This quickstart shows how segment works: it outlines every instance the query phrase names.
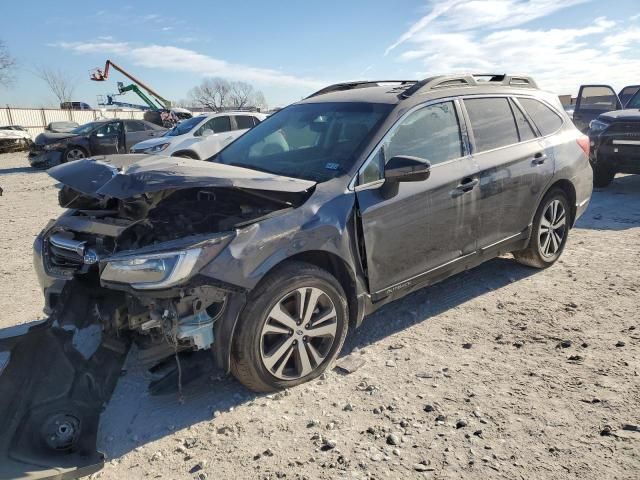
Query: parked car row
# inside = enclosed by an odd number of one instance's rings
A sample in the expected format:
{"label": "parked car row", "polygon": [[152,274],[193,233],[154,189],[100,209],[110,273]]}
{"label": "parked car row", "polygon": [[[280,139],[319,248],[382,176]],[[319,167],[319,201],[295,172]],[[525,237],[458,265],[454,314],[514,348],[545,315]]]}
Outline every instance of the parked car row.
{"label": "parked car row", "polygon": [[159,154],[196,159],[204,159],[212,156],[248,130],[266,118],[264,114],[247,112],[226,112],[196,116],[182,121],[169,130],[145,120],[113,119],[96,121],[80,126],[71,122],[54,122],[49,124],[45,132],[37,136],[30,149],[29,161],[32,166],[40,168],[49,168],[55,165],[96,155],[105,155],[123,153],[136,153]]}

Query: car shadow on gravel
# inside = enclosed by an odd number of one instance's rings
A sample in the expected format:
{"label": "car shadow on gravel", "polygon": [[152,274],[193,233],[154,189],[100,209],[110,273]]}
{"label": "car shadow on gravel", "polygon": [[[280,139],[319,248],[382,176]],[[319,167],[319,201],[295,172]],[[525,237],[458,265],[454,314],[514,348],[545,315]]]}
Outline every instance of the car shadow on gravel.
{"label": "car shadow on gravel", "polygon": [[577,221],[576,228],[583,229],[620,231],[640,227],[640,175],[619,175],[608,187],[600,189],[594,189],[589,207],[583,216]]}
{"label": "car shadow on gravel", "polygon": [[[135,361],[134,351],[127,362],[126,369],[101,419],[99,447],[110,458],[118,458],[133,449],[181,430],[180,438],[189,438],[188,427],[201,422],[209,422],[208,427],[213,431],[226,428],[222,419],[216,420],[219,412],[223,412],[252,401],[265,402],[269,400],[246,389],[230,376],[226,376],[212,368],[195,381],[183,387],[182,395],[178,394],[177,386],[169,393],[162,395],[150,395],[148,388],[154,376]],[[387,305],[365,319],[363,326],[349,335],[341,355],[347,355],[357,348],[363,348],[388,336],[425,321],[467,301],[531,275],[538,271],[520,265],[508,258],[499,258],[490,261],[473,270],[457,275],[438,284],[421,290]]]}
{"label": "car shadow on gravel", "polygon": [[36,169],[32,167],[28,166],[23,167],[0,168],[0,177],[3,175],[11,174],[24,173],[38,173],[44,171],[43,169]]}

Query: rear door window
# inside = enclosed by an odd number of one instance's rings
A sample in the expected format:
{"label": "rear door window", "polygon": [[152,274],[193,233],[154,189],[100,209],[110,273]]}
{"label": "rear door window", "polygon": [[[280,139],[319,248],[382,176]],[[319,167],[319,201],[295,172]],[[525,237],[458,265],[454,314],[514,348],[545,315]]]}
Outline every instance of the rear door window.
{"label": "rear door window", "polygon": [[129,121],[125,121],[125,131],[128,133],[145,131],[145,124],[141,121],[131,120]]}
{"label": "rear door window", "polygon": [[520,141],[525,141],[530,140],[536,138],[536,134],[528,121],[519,107],[513,102],[511,104],[515,119],[518,130]]}
{"label": "rear door window", "polygon": [[518,143],[519,137],[512,111],[507,98],[499,97],[501,98],[487,98],[465,99],[464,104],[468,113],[475,142],[476,152],[480,152]]}
{"label": "rear door window", "polygon": [[254,125],[254,121],[253,117],[244,115],[246,116],[235,116],[236,123],[238,129],[249,129],[253,127]]}
{"label": "rear door window", "polygon": [[526,98],[519,98],[518,100],[529,115],[542,135],[543,136],[549,135],[557,131],[562,125],[563,121],[561,117],[549,107],[536,99]]}

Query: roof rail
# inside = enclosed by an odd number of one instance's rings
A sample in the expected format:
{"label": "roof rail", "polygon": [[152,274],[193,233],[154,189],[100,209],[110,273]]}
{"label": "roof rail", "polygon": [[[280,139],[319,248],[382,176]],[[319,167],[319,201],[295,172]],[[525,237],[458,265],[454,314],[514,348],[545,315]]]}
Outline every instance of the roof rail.
{"label": "roof rail", "polygon": [[492,74],[458,74],[456,75],[444,75],[429,77],[423,80],[416,82],[410,87],[400,94],[400,98],[407,98],[422,90],[429,91],[441,88],[446,88],[470,86],[475,86],[488,84],[506,86],[532,88],[538,88],[537,84],[531,77],[522,75]]}
{"label": "roof rail", "polygon": [[323,88],[309,95],[306,99],[321,95],[338,91],[350,90],[353,89],[379,86],[382,84],[389,84],[407,85],[416,83],[416,80],[368,80],[366,81],[359,81],[340,83],[334,84]]}

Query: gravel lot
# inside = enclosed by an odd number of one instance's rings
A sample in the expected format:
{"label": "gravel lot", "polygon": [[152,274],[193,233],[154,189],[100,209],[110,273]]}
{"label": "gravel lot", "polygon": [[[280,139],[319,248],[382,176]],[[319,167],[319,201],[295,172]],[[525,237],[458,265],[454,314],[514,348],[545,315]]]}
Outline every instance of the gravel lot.
{"label": "gravel lot", "polygon": [[[186,388],[181,402],[176,393],[153,397],[145,390],[151,376],[131,359],[102,420],[99,447],[110,459],[104,470],[93,477],[106,479],[139,478],[189,479],[194,478],[471,478],[638,479],[640,474],[640,431],[624,430],[624,424],[640,425],[640,176],[619,176],[611,187],[594,193],[590,208],[571,234],[563,258],[552,268],[540,272],[517,265],[510,257],[500,258],[390,305],[368,318],[362,328],[348,338],[344,353],[359,356],[367,363],[347,376],[331,370],[323,379],[275,395],[255,396],[231,378],[208,377]],[[31,243],[39,230],[60,212],[53,183],[46,173],[29,168],[24,154],[2,154],[0,162],[0,281],[0,335],[20,324],[41,318],[42,299],[32,268]]]}

